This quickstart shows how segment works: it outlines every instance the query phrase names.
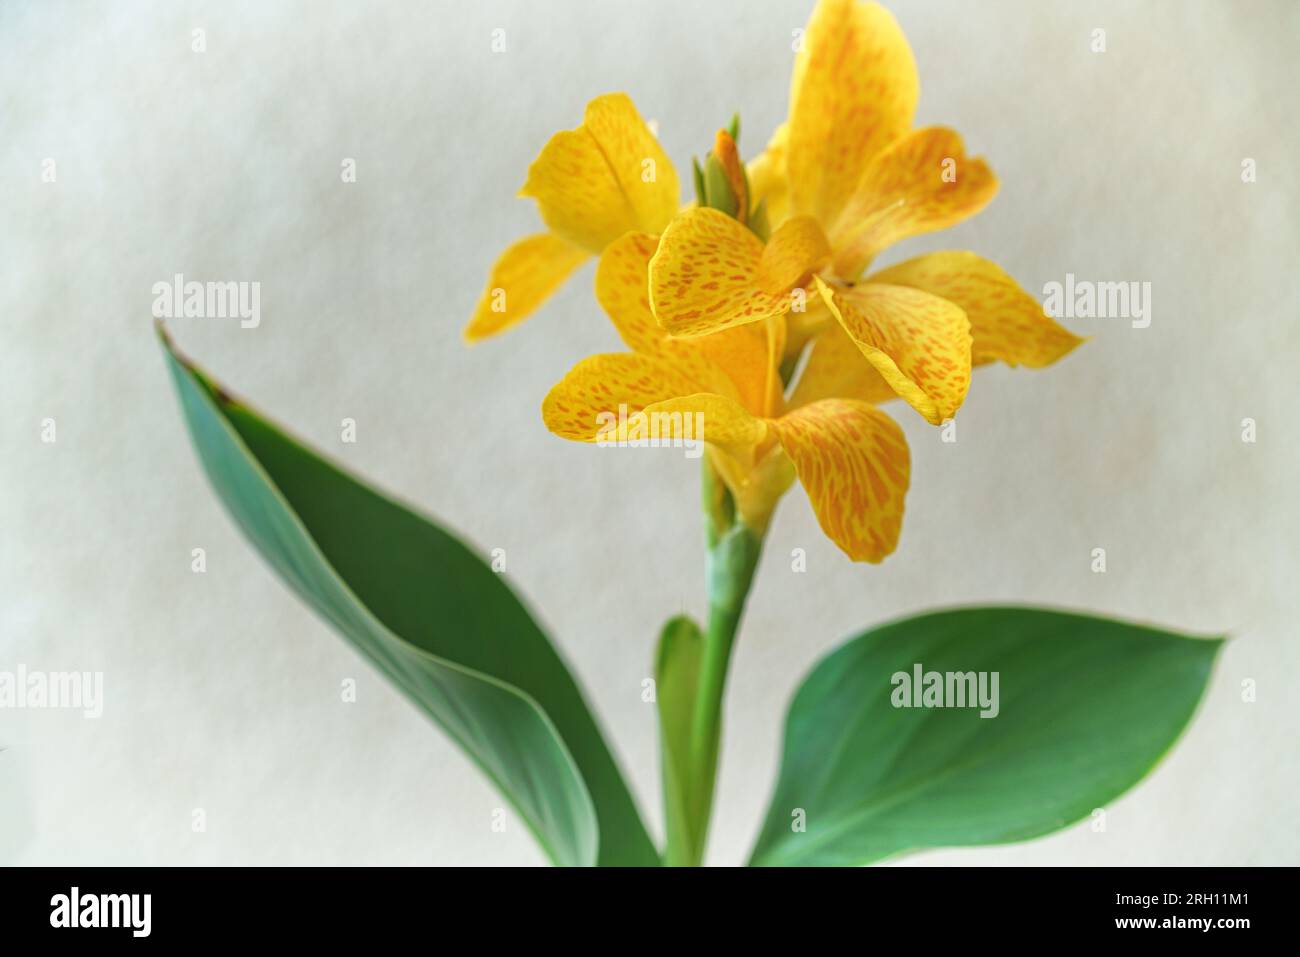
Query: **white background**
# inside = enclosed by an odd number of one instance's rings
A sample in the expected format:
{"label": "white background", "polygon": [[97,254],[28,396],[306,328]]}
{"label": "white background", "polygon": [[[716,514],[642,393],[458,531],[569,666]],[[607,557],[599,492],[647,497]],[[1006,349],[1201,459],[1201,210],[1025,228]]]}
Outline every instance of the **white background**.
{"label": "white background", "polygon": [[[172,277],[261,282],[261,328],[209,320],[172,321],[178,343],[244,397],[382,486],[432,511],[482,549],[506,548],[509,578],[537,610],[584,681],[656,832],[660,825],[654,712],[639,696],[659,624],[674,612],[703,610],[697,467],[675,451],[613,452],[559,441],[541,426],[541,396],[581,356],[618,347],[592,296],[590,265],[522,329],[469,350],[459,336],[498,251],[539,224],[532,204],[513,196],[549,134],[576,125],[590,96],[625,89],[653,120],[682,177],[736,108],[751,155],[785,114],[793,31],[806,22],[810,2],[257,3],[3,3],[0,17],[0,669],[103,670],[107,708],[98,722],[57,711],[0,711],[0,860],[21,863],[541,863],[542,857],[514,816],[502,835],[489,827],[501,800],[458,751],[275,580],[221,511],[192,454],[150,324],[151,284]],[[1192,729],[1150,779],[1111,806],[1105,834],[1084,825],[1020,846],[922,854],[914,863],[1300,864],[1296,598],[1300,575],[1295,418],[1300,197],[1296,185],[1297,3],[895,2],[923,78],[918,124],[952,124],[1001,176],[1002,193],[976,220],[890,251],[882,265],[931,248],[970,248],[998,261],[1034,293],[1066,276],[1153,283],[1151,327],[1095,319],[1070,324],[1094,340],[1048,371],[979,370],[952,444],[899,405],[914,460],[901,548],[881,567],[850,564],[821,534],[799,489],[780,506],[733,666],[711,863],[743,861],[771,791],[785,703],[813,661],[862,626],[939,605],[1012,600],[1082,608],[1232,638]],[[340,444],[341,418],[358,421],[358,444]],[[207,549],[207,574],[190,572],[191,548]],[[342,158],[356,158],[359,182],[340,183]],[[790,573],[794,547],[808,550],[808,573]],[[341,703],[340,681],[357,679],[358,703]],[[1108,573],[1089,570],[1094,547],[1108,550]],[[44,417],[57,420],[57,443],[39,442]],[[57,184],[39,181],[44,158],[57,160]],[[1241,442],[1243,418],[1257,420],[1258,443]],[[507,53],[491,53],[491,30],[506,29]],[[1241,182],[1244,157],[1257,161],[1258,182]],[[207,53],[191,52],[194,27],[206,29]],[[1107,52],[1090,52],[1095,27],[1106,29]],[[193,809],[205,809],[207,833],[191,832]],[[1242,703],[1242,680],[1257,682],[1258,701]]]}

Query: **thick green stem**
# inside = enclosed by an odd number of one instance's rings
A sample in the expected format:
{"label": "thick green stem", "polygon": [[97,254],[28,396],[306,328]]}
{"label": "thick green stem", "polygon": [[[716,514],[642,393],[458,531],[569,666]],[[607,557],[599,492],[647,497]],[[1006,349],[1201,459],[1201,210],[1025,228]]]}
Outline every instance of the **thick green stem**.
{"label": "thick green stem", "polygon": [[669,856],[675,864],[700,865],[704,854],[718,761],[723,701],[731,652],[761,552],[763,534],[747,526],[736,514],[729,495],[709,465],[705,467],[704,492],[708,548],[706,562],[709,614],[699,653],[694,699],[686,745],[685,775],[691,799],[692,837],[689,848],[671,847]]}
{"label": "thick green stem", "polygon": [[702,819],[700,823],[700,855],[702,859],[711,810],[719,750],[723,699],[732,649],[746,599],[761,552],[762,539],[743,524],[736,524],[723,535],[708,553],[707,572],[710,606],[697,689],[689,750],[691,771],[702,806]]}

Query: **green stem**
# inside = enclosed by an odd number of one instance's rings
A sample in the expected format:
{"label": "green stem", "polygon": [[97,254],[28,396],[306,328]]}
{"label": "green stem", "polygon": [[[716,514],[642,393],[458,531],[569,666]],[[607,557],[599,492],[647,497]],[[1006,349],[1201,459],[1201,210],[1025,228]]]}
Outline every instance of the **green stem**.
{"label": "green stem", "polygon": [[705,503],[708,520],[706,575],[709,603],[709,615],[702,646],[687,753],[687,772],[694,801],[696,839],[686,856],[692,866],[702,863],[713,799],[721,733],[722,706],[732,648],[762,549],[762,534],[745,525],[735,513],[728,496],[710,469],[705,468]]}

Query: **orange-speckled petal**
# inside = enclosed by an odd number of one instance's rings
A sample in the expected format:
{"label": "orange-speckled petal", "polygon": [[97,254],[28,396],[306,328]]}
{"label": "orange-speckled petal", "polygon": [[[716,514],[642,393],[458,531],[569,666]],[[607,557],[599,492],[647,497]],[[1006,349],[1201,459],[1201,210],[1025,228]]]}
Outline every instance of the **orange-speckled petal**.
{"label": "orange-speckled petal", "polygon": [[668,358],[680,373],[696,384],[696,389],[740,398],[747,407],[761,409],[759,405],[751,405],[745,394],[752,387],[750,379],[762,376],[761,362],[765,353],[759,328],[758,343],[750,344],[755,336],[744,327],[726,331],[715,336],[679,340],[670,338],[650,312],[648,285],[648,262],[657,249],[658,238],[648,233],[628,233],[611,243],[602,254],[597,268],[595,286],[597,298],[626,344],[635,352]]}
{"label": "orange-speckled petal", "polygon": [[810,217],[800,216],[788,220],[772,234],[763,251],[756,280],[763,291],[774,296],[784,296],[808,274],[826,264],[831,252],[826,236],[816,221]]}
{"label": "orange-speckled petal", "polygon": [[768,427],[729,397],[698,391],[698,385],[682,374],[670,358],[629,353],[595,355],[581,361],[547,394],[542,407],[543,419],[550,432],[575,441],[608,443],[627,442],[637,438],[641,428],[645,438],[692,439],[711,442],[730,451],[742,451],[764,440]]}
{"label": "orange-speckled petal", "polygon": [[788,295],[767,293],[756,285],[765,245],[748,229],[732,218],[712,208],[692,208],[677,216],[662,235],[658,250],[650,262],[649,274],[651,306],[657,320],[666,331],[675,336],[700,336],[784,313],[790,304]]}
{"label": "orange-speckled petal", "polygon": [[495,335],[520,322],[538,308],[589,256],[586,251],[553,234],[544,233],[530,236],[509,246],[492,267],[486,288],[464,333],[466,340],[473,342]]}
{"label": "orange-speckled petal", "polygon": [[792,411],[773,423],[780,441],[810,499],[823,531],[855,561],[880,562],[895,549],[901,527],[905,496],[910,480],[910,456],[902,430],[890,417],[867,403],[842,399],[826,399]]}
{"label": "orange-speckled petal", "polygon": [[554,135],[530,167],[521,195],[536,199],[543,219],[552,231],[597,255],[607,244],[629,230],[659,233],[677,211],[680,198],[677,175],[670,161],[627,96],[620,93],[601,96],[588,103],[581,127]]}
{"label": "orange-speckled petal", "polygon": [[810,346],[807,360],[789,401],[789,407],[794,408],[827,398],[845,398],[876,404],[897,398],[895,391],[865,357],[857,345],[838,322],[833,322],[814,338]]}
{"label": "orange-speckled petal", "polygon": [[867,161],[911,128],[920,86],[911,51],[895,17],[878,4],[844,0],[822,0],[811,16],[796,61],[791,90],[787,168],[794,214],[811,214],[828,229],[855,190]]}
{"label": "orange-speckled petal", "polygon": [[1057,361],[1085,340],[1062,327],[1045,313],[1041,305],[995,263],[968,251],[945,251],[925,255],[906,261],[874,275],[867,281],[913,287],[951,301],[964,310],[971,325],[973,365],[978,365],[1000,360],[1011,366],[1022,365],[1037,369]]}
{"label": "orange-speckled petal", "polygon": [[971,339],[969,322],[961,308],[943,298],[908,287],[866,282],[850,289],[836,289],[817,279],[824,300],[854,343],[892,388],[935,426],[952,417],[960,406],[969,388],[971,368]]}
{"label": "orange-speckled petal", "polygon": [[[718,394],[700,393],[668,400],[645,407],[653,429],[656,416],[669,423],[675,422],[679,414],[684,424],[688,415],[694,418],[694,424],[681,426],[689,432],[687,437],[699,438],[702,427],[704,441],[723,449],[734,455],[743,455],[765,441],[769,427],[769,422],[752,415],[732,399]],[[669,426],[659,425],[660,433],[666,434],[672,431]]]}
{"label": "orange-speckled petal", "polygon": [[647,233],[630,232],[611,243],[601,255],[596,273],[595,288],[597,300],[610,318],[626,345],[634,351],[650,354],[658,353],[666,335],[652,314],[649,301],[648,264],[658,247],[658,237]]}
{"label": "orange-speckled petal", "polygon": [[865,170],[857,190],[831,233],[836,274],[846,280],[856,279],[878,252],[905,238],[953,226],[984,208],[998,190],[997,178],[981,157],[967,159],[961,137],[952,129],[933,127],[911,132],[875,158]]}

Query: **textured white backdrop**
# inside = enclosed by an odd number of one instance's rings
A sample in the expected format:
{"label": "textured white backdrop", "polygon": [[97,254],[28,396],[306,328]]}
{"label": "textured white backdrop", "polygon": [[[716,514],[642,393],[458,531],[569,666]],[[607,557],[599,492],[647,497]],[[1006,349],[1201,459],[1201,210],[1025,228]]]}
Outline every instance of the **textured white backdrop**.
{"label": "textured white backdrop", "polygon": [[[518,821],[493,834],[490,812],[502,802],[463,756],[273,578],[217,506],[188,444],[150,325],[151,284],[174,275],[262,282],[262,327],[196,319],[171,323],[179,344],[245,397],[379,484],[433,511],[483,549],[507,548],[510,579],[540,613],[585,683],[656,831],[660,825],[654,712],[639,698],[658,624],[677,610],[703,610],[696,467],[674,452],[607,453],[552,438],[539,421],[542,395],[578,357],[617,345],[591,294],[591,266],[520,330],[469,350],[459,338],[495,254],[538,223],[531,203],[513,198],[530,160],[552,132],[576,125],[590,96],[629,91],[683,173],[737,108],[751,154],[785,114],[792,36],[812,7],[802,2],[0,3],[0,667],[103,670],[108,701],[101,721],[53,711],[0,711],[0,860],[22,863],[536,863],[543,860]],[[953,124],[1000,175],[1003,191],[987,211],[954,231],[909,242],[882,263],[934,248],[972,248],[998,261],[1032,291],[1065,276],[1153,283],[1151,328],[1104,320],[1070,323],[1095,339],[1048,371],[980,370],[950,446],[916,415],[901,414],[915,462],[901,549],[881,567],[852,565],[823,537],[797,488],[779,509],[733,667],[711,863],[742,861],[770,793],[785,702],[811,663],[860,626],[942,604],[1006,600],[1080,607],[1203,633],[1234,634],[1191,731],[1151,778],[1112,806],[1105,834],[1083,825],[1023,846],[923,854],[915,863],[1300,864],[1297,643],[1300,519],[1296,493],[1300,205],[1295,176],[1300,4],[986,2],[894,2],[923,77],[918,123]],[[355,417],[360,441],[340,444],[338,421]],[[791,548],[808,549],[808,573],[790,573]],[[1090,572],[1092,548],[1107,548],[1109,572]],[[359,182],[340,183],[342,158],[356,158]],[[208,573],[190,573],[194,546],[207,549]],[[358,703],[340,703],[345,677],[358,679]],[[1239,440],[1243,417],[1258,421],[1258,443]],[[44,417],[57,419],[57,443],[39,442]],[[1257,160],[1258,183],[1240,181],[1242,158]],[[1107,30],[1108,52],[1089,51],[1093,28]],[[39,181],[44,158],[57,160],[57,184]],[[490,33],[505,27],[508,52],[492,54]],[[206,29],[207,53],[190,51],[192,28]],[[192,809],[206,810],[207,833],[191,832]],[[1245,678],[1258,682],[1257,703],[1240,700]]]}

